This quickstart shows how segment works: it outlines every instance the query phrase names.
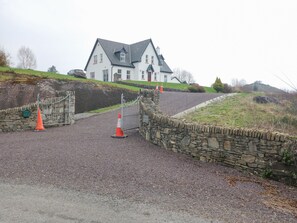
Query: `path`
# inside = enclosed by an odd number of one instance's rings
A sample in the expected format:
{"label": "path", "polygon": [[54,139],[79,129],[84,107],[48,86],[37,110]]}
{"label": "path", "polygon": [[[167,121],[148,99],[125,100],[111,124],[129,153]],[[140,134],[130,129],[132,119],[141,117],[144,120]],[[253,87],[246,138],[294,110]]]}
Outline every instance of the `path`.
{"label": "path", "polygon": [[[236,181],[246,176],[234,170],[215,164],[200,162],[189,157],[162,149],[146,141],[135,131],[126,132],[130,137],[120,140],[109,137],[114,133],[117,120],[117,112],[115,111],[80,120],[75,125],[48,129],[44,132],[28,132],[0,134],[0,222],[35,222],[70,222],[296,222],[296,217],[289,212],[272,209],[269,203],[271,197],[265,193],[267,189],[259,183]],[[266,181],[254,178],[270,185],[278,191],[282,198],[297,199],[297,191],[279,183]],[[161,109],[177,112],[182,105],[174,99],[174,94],[170,93],[161,96]],[[163,103],[166,97],[167,103]]]}

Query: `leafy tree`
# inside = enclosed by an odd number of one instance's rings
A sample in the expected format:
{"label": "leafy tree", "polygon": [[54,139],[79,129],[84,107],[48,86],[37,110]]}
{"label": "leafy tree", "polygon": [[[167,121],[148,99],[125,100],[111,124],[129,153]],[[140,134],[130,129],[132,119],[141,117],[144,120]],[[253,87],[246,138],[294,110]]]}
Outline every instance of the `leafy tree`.
{"label": "leafy tree", "polygon": [[59,72],[57,71],[55,66],[53,64],[49,69],[48,67],[48,72],[57,73]]}
{"label": "leafy tree", "polygon": [[19,49],[18,54],[19,63],[18,67],[25,69],[31,69],[36,68],[36,60],[34,54],[31,50],[30,48],[24,46]]}
{"label": "leafy tree", "polygon": [[216,77],[216,79],[214,83],[213,82],[212,86],[217,92],[223,92],[224,86],[224,85],[221,80],[220,78]]}
{"label": "leafy tree", "polygon": [[9,53],[5,52],[5,50],[1,48],[0,49],[0,66],[8,66],[12,63],[10,61],[10,57]]}

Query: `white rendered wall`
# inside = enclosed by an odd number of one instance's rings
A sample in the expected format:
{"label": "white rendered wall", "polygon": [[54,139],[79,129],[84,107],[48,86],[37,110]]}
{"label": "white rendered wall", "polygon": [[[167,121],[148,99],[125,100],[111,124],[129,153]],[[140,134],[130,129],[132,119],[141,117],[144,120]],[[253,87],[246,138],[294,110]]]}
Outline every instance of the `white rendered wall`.
{"label": "white rendered wall", "polygon": [[[111,81],[111,64],[108,58],[103,49],[99,43],[97,43],[96,47],[92,55],[88,65],[87,68],[86,72],[87,78],[90,78],[90,73],[93,72],[95,73],[95,79],[103,81],[103,70],[108,69],[109,79],[107,80]],[[94,64],[94,55],[97,55],[97,64]],[[102,64],[100,61],[100,54],[103,54],[103,59]]]}

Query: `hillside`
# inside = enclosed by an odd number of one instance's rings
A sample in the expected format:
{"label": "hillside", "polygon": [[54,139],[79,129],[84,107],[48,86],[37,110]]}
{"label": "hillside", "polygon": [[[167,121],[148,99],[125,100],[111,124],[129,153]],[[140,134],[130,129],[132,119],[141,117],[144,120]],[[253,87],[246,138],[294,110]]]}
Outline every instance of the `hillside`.
{"label": "hillside", "polygon": [[243,92],[250,92],[254,91],[268,93],[284,93],[284,91],[275,87],[268,85],[262,83],[258,81],[255,82],[250,84],[248,84],[243,86],[242,89]]}
{"label": "hillside", "polygon": [[80,113],[113,105],[120,103],[121,94],[123,93],[127,101],[135,99],[137,96],[139,88],[119,84],[102,82],[98,81],[81,79],[65,75],[29,70],[12,69],[4,67],[0,67],[0,110],[9,108],[22,106],[36,101],[38,93],[41,99],[44,98],[58,96],[61,92],[70,91],[75,91],[76,99],[76,113]]}

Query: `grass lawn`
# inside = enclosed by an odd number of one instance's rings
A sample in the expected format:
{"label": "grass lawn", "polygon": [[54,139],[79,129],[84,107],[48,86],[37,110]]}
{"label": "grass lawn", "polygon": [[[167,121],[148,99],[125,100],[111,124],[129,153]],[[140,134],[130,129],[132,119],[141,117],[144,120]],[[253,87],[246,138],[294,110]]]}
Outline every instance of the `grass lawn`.
{"label": "grass lawn", "polygon": [[[124,81],[122,82],[133,83],[142,85],[153,86],[159,86],[163,85],[164,88],[168,88],[182,90],[188,90],[189,85],[187,84],[174,83],[162,82],[156,82],[138,81]],[[206,93],[213,93],[217,92],[212,88],[210,87],[204,87]]]}
{"label": "grass lawn", "polygon": [[[59,74],[34,70],[28,69],[22,69],[6,67],[0,67],[0,73],[1,71],[0,78],[0,82],[1,82],[13,79],[18,79],[19,82],[23,81],[25,82],[27,78],[33,77],[38,78],[44,78],[60,80],[78,81],[83,82],[90,83],[90,82],[102,85],[110,86],[127,89],[134,91],[139,91],[140,89],[139,87],[129,86],[127,85],[114,83],[110,82],[106,82],[95,80],[79,78],[63,74]],[[10,74],[12,73],[21,75],[23,76],[14,76]]]}
{"label": "grass lawn", "polygon": [[215,103],[200,109],[184,117],[188,121],[193,122],[197,122],[201,124],[213,125],[217,126],[243,128],[260,129],[285,133],[292,135],[297,136],[297,115],[296,96],[292,95],[282,96],[278,98],[279,104],[270,103],[266,104],[259,104],[253,101],[253,97],[260,94],[242,93],[219,102]]}

